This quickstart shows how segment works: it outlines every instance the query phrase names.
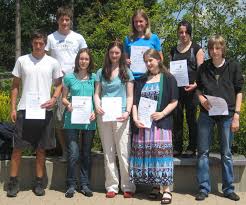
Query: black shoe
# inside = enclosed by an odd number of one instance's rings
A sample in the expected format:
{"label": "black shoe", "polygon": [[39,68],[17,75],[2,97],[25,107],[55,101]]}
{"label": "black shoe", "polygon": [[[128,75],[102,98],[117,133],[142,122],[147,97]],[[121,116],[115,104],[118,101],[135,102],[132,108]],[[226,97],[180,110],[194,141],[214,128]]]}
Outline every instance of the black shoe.
{"label": "black shoe", "polygon": [[42,182],[42,178],[37,177],[35,184],[33,188],[33,191],[36,196],[44,196],[45,194],[45,192],[44,187]]}
{"label": "black shoe", "polygon": [[209,195],[201,191],[196,195],[195,199],[199,201],[205,200],[206,196],[207,198],[208,196]]}
{"label": "black shoe", "polygon": [[226,195],[223,196],[234,201],[239,201],[240,199],[240,198],[235,192],[231,192],[233,193],[230,193]]}
{"label": "black shoe", "polygon": [[10,177],[9,184],[8,182],[7,189],[7,197],[16,197],[18,192],[19,192],[20,189],[19,184],[17,177]]}
{"label": "black shoe", "polygon": [[80,190],[82,194],[83,194],[88,197],[92,197],[93,195],[93,193],[91,189],[87,186],[82,186],[82,189]]}
{"label": "black shoe", "polygon": [[68,198],[72,198],[74,196],[75,192],[75,187],[74,186],[70,186],[67,190],[65,194],[65,197]]}

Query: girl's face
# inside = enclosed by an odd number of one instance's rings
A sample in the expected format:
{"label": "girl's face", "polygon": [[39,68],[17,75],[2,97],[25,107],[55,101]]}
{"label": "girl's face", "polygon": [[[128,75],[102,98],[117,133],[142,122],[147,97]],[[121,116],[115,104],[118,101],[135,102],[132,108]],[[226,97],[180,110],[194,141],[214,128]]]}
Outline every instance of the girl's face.
{"label": "girl's face", "polygon": [[159,68],[159,62],[161,61],[150,56],[145,56],[144,61],[146,66],[148,70],[151,74],[155,74],[159,73],[160,69]]}
{"label": "girl's face", "polygon": [[223,57],[223,53],[222,48],[221,46],[217,44],[217,45],[215,44],[212,49],[211,47],[209,50],[210,57],[214,60],[221,60]]}
{"label": "girl's face", "polygon": [[145,32],[145,31],[147,27],[148,22],[143,17],[139,15],[135,16],[133,20],[134,24],[134,28],[139,32]]}
{"label": "girl's face", "polygon": [[119,48],[116,46],[112,47],[109,51],[109,58],[112,64],[118,64],[120,60],[122,52],[121,54],[121,52],[120,48]]}
{"label": "girl's face", "polygon": [[178,31],[178,35],[180,42],[184,44],[188,43],[191,39],[190,35],[188,34],[186,26],[180,26]]}
{"label": "girl's face", "polygon": [[90,59],[89,55],[85,52],[82,52],[80,55],[79,60],[79,64],[80,70],[87,70],[90,63]]}

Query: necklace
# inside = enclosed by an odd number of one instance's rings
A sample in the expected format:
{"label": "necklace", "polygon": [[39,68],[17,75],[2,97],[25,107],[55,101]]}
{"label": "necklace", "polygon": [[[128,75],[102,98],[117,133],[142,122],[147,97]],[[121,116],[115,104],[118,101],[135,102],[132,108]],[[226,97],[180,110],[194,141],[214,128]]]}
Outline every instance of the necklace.
{"label": "necklace", "polygon": [[80,80],[88,80],[89,79],[89,75],[87,73],[83,75],[84,74],[77,73],[77,78]]}

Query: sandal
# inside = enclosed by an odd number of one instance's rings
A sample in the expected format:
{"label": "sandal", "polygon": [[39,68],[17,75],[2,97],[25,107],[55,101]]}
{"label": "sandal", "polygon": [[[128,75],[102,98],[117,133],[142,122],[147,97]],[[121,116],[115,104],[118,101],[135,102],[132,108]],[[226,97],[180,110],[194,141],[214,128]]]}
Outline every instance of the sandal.
{"label": "sandal", "polygon": [[160,194],[160,188],[158,187],[153,187],[151,192],[149,193],[148,198],[153,200],[157,199]]}
{"label": "sandal", "polygon": [[[161,201],[161,204],[171,204],[172,200],[172,194],[170,192],[166,191],[164,191],[163,194]],[[170,199],[169,197],[164,197],[165,194],[169,194],[170,195]]]}

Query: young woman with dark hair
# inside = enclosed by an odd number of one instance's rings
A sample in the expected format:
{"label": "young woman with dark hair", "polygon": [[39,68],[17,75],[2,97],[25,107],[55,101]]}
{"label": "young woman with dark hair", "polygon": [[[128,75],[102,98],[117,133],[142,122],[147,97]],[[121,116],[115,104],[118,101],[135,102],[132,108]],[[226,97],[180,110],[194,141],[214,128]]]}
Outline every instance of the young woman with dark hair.
{"label": "young woman with dark hair", "polygon": [[[135,185],[129,181],[129,162],[128,164],[130,150],[130,146],[129,115],[131,111],[133,100],[133,76],[130,70],[127,68],[123,51],[123,45],[118,41],[112,41],[108,47],[105,56],[103,68],[97,71],[95,95],[95,105],[98,116],[97,115],[97,120],[99,131],[99,133],[102,143],[104,155],[105,171],[105,179],[106,177],[105,187],[107,191],[106,196],[108,198],[113,198],[119,191],[119,181],[121,181],[121,189],[123,192],[125,198],[131,198],[135,191]],[[101,103],[102,97],[121,97],[122,101],[122,115],[115,121],[106,122],[102,120],[104,112]],[[121,180],[119,180],[118,170],[116,160],[116,153],[119,160],[119,165]]]}

